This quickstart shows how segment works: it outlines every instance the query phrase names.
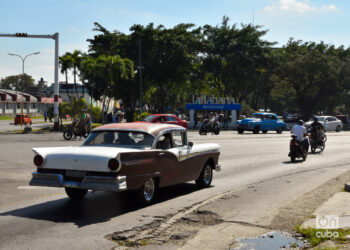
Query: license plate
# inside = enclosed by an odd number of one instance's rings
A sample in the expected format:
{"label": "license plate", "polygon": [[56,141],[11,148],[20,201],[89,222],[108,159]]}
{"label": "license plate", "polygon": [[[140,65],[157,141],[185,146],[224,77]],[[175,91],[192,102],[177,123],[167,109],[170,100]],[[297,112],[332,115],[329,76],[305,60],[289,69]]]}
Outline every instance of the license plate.
{"label": "license plate", "polygon": [[66,170],[66,176],[71,177],[84,177],[86,175],[86,171],[70,170]]}

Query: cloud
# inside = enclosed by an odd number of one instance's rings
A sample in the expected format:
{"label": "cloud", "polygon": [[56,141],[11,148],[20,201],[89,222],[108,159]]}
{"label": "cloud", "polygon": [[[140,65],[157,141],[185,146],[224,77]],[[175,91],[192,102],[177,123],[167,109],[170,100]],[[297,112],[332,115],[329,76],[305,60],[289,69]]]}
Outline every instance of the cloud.
{"label": "cloud", "polygon": [[272,3],[272,5],[266,7],[263,9],[267,12],[278,12],[282,11],[289,12],[296,12],[302,14],[313,12],[317,12],[321,11],[325,12],[326,11],[334,11],[337,9],[335,5],[332,4],[328,5],[324,5],[320,7],[319,7],[312,5],[310,0],[279,0],[277,1]]}

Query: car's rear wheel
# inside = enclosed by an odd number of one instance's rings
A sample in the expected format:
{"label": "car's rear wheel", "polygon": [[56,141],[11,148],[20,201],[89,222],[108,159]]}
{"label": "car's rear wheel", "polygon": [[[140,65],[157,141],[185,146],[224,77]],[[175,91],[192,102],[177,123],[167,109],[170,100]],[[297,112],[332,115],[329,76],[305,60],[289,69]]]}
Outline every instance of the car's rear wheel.
{"label": "car's rear wheel", "polygon": [[253,130],[254,135],[255,134],[258,134],[260,130],[259,126],[255,126]]}
{"label": "car's rear wheel", "polygon": [[210,187],[212,181],[213,173],[212,167],[207,163],[202,170],[202,171],[199,176],[195,181],[198,187],[201,188],[206,188]]}
{"label": "car's rear wheel", "polygon": [[282,130],[283,130],[281,126],[277,128],[276,131],[276,132],[280,134],[281,132],[282,134]]}
{"label": "car's rear wheel", "polygon": [[152,203],[154,201],[157,189],[157,181],[153,178],[148,178],[144,184],[141,189],[138,190],[138,201],[143,205],[148,205]]}
{"label": "car's rear wheel", "polygon": [[244,130],[242,129],[237,129],[237,131],[239,134],[243,134],[244,132]]}
{"label": "car's rear wheel", "polygon": [[66,194],[73,200],[82,200],[86,195],[88,190],[86,189],[81,189],[75,188],[65,187]]}
{"label": "car's rear wheel", "polygon": [[262,134],[263,132],[264,134],[268,132],[267,130],[262,130]]}
{"label": "car's rear wheel", "polygon": [[338,132],[340,132],[341,128],[339,125],[337,126],[335,131]]}

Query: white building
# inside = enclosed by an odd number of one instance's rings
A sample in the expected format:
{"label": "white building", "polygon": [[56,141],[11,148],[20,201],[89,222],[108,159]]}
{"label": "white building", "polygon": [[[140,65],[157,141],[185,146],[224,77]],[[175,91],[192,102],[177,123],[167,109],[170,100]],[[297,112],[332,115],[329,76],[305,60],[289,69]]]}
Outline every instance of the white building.
{"label": "white building", "polygon": [[[34,96],[30,94],[17,91],[4,89],[0,89],[0,115],[6,115],[11,116],[17,114],[21,114],[23,108],[23,113],[33,115],[40,115],[44,113],[51,105],[52,107],[54,102],[53,98],[49,98],[40,96]],[[59,102],[62,102],[62,99],[59,99]]]}

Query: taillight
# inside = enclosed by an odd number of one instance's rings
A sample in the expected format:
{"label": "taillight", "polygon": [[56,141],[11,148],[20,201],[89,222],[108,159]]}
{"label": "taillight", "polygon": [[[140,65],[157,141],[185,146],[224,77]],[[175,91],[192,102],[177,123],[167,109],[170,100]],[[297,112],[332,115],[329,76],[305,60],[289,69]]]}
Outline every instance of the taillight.
{"label": "taillight", "polygon": [[34,160],[34,164],[39,167],[43,164],[43,157],[40,155],[35,155]]}
{"label": "taillight", "polygon": [[292,140],[290,144],[292,146],[296,146],[296,144],[294,140]]}
{"label": "taillight", "polygon": [[119,167],[119,161],[117,159],[113,158],[109,160],[108,164],[108,168],[112,171],[116,171]]}

